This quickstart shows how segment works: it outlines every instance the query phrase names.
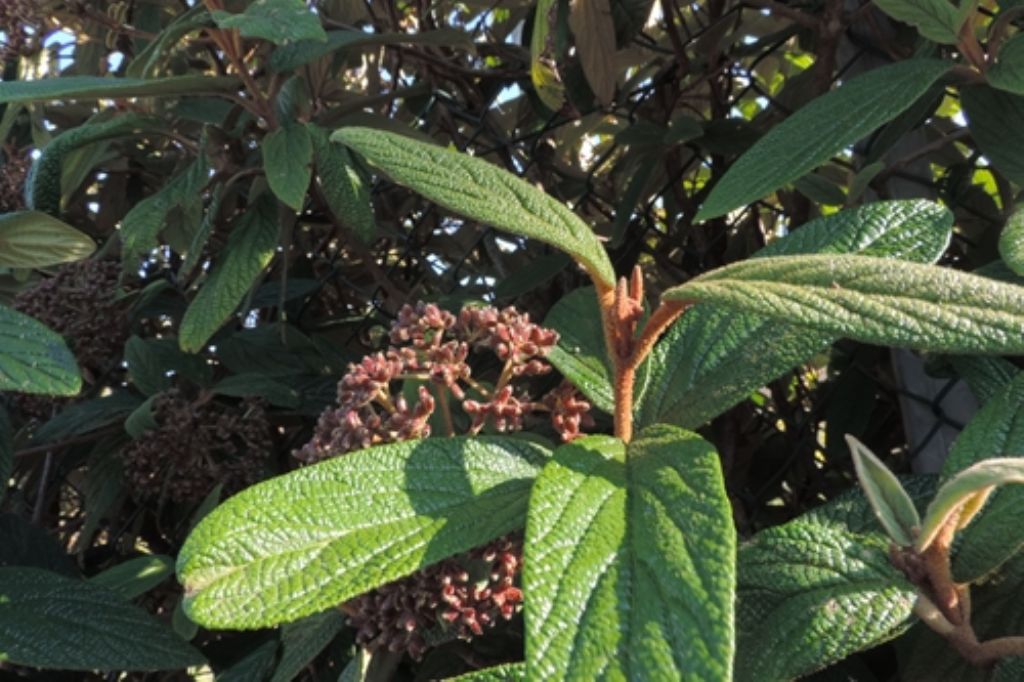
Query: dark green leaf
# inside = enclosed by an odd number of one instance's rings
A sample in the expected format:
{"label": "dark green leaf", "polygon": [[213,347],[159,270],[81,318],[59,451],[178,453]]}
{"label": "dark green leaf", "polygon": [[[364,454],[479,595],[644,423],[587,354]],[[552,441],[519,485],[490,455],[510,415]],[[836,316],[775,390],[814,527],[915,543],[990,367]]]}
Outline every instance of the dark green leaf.
{"label": "dark green leaf", "polygon": [[267,481],[239,493],[207,516],[192,532],[178,556],[178,574],[186,589],[186,608],[190,619],[208,627],[241,629],[263,627],[296,619],[328,609],[368,590],[523,526],[528,490],[547,453],[543,447],[519,438],[453,438],[413,441],[372,448],[338,457]]}
{"label": "dark green leaf", "polygon": [[54,417],[47,421],[34,435],[34,444],[42,444],[54,442],[93,431],[116,423],[123,419],[139,406],[142,400],[128,391],[118,390],[106,396],[72,404],[66,407]]}
{"label": "dark green leaf", "polygon": [[79,577],[79,572],[73,560],[57,540],[44,529],[32,524],[27,520],[13,513],[2,513],[0,517],[0,567],[9,566],[29,567],[51,571],[75,578]]}
{"label": "dark green leaf", "polygon": [[147,555],[127,560],[90,578],[89,582],[94,585],[105,588],[127,599],[132,599],[143,594],[161,583],[174,572],[174,563],[172,558],[164,555]]}
{"label": "dark green leaf", "polygon": [[417,33],[369,33],[359,30],[329,31],[326,35],[326,40],[304,41],[279,47],[272,53],[269,64],[271,71],[278,72],[292,71],[303,65],[341,49],[356,47],[370,47],[384,45],[410,45],[421,44],[442,46],[447,48],[460,47],[471,50],[474,44],[468,34],[463,30],[441,28]]}
{"label": "dark green leaf", "polygon": [[182,352],[175,338],[143,339],[137,336],[133,336],[126,342],[124,355],[131,381],[138,390],[149,397],[172,387],[174,375],[180,377],[205,387],[211,379],[212,371],[205,358]]}
{"label": "dark green leaf", "polygon": [[1017,207],[1008,219],[1000,235],[998,244],[1001,257],[1008,267],[1019,275],[1024,275],[1024,207]]}
{"label": "dark green leaf", "polygon": [[310,129],[315,149],[316,169],[320,188],[329,209],[336,219],[352,229],[353,233],[364,243],[368,243],[378,236],[369,189],[356,169],[347,147],[329,142],[327,131],[311,124]]}
{"label": "dark green leaf", "polygon": [[247,650],[247,654],[240,660],[217,674],[215,682],[251,682],[255,680],[264,680],[273,668],[278,646],[277,639],[270,639],[251,651]]}
{"label": "dark green leaf", "polygon": [[309,132],[306,126],[299,124],[290,124],[277,129],[265,137],[262,145],[263,165],[269,185],[274,193],[283,203],[297,211],[301,210],[308,191],[312,170],[313,147]]}
{"label": "dark green leaf", "polygon": [[983,154],[990,160],[997,170],[1018,185],[1024,185],[1024,96],[1010,93],[985,86],[965,86],[960,89],[961,103],[974,141]]}
{"label": "dark green leaf", "polygon": [[204,6],[200,3],[178,16],[168,25],[142,51],[138,52],[129,64],[126,70],[126,76],[134,78],[155,77],[161,60],[183,37],[192,32],[208,26],[212,23],[209,15]]}
{"label": "dark green leaf", "polygon": [[212,11],[212,16],[216,24],[223,29],[238,29],[243,37],[261,38],[279,45],[289,42],[305,40],[326,41],[326,35],[321,25],[319,16],[310,9],[303,0],[253,0],[241,14],[233,14],[219,10]]}
{"label": "dark green leaf", "polygon": [[959,29],[965,18],[948,0],[875,0],[876,6],[894,19],[914,26],[921,35],[937,43],[955,45],[958,41]]}
{"label": "dark green leaf", "polygon": [[285,384],[259,373],[249,373],[229,376],[214,385],[211,390],[218,394],[239,397],[261,397],[271,404],[279,407],[292,408],[298,407],[300,403],[300,395],[295,389]]}
{"label": "dark green leaf", "polygon": [[70,579],[43,569],[0,567],[0,659],[26,666],[73,670],[168,670],[205,663],[202,655],[141,609],[125,601],[115,593],[87,582]]}
{"label": "dark green leaf", "polygon": [[979,403],[984,404],[993,398],[1021,372],[1012,362],[1003,358],[988,356],[950,356],[949,361],[959,377],[965,381]]}
{"label": "dark green leaf", "polygon": [[295,622],[284,625],[281,629],[281,656],[270,682],[289,682],[297,677],[301,671],[309,665],[346,625],[346,616],[339,610],[333,609],[323,613],[307,617]]}
{"label": "dark green leaf", "polygon": [[556,330],[560,337],[557,345],[548,352],[547,359],[587,397],[597,407],[610,414],[615,410],[612,383],[612,370],[609,364],[598,302],[594,287],[583,287],[563,296],[549,311],[543,324],[547,327]]}
{"label": "dark green leaf", "polygon": [[187,75],[153,79],[135,78],[113,78],[93,76],[69,76],[29,81],[8,81],[0,83],[0,103],[57,100],[72,100],[119,99],[135,97],[170,97],[208,93],[231,93],[238,90],[240,83],[236,77],[220,77]]}
{"label": "dark green leaf", "polygon": [[95,250],[96,245],[88,236],[65,223],[45,213],[33,211],[21,211],[0,215],[0,267],[17,268],[38,268],[84,259]]}
{"label": "dark green leaf", "polygon": [[527,631],[526,654],[529,679],[695,679],[711,681],[732,679],[735,533],[715,449],[694,434],[663,425],[647,428],[627,448],[622,442],[605,436],[590,436],[559,448],[538,478],[530,501],[524,574]]}
{"label": "dark green leaf", "polygon": [[1018,34],[1005,41],[994,64],[990,65],[985,75],[989,84],[996,88],[1020,95],[1024,95],[1024,35]]}
{"label": "dark green leaf", "polygon": [[772,129],[734,163],[715,186],[695,219],[704,220],[718,216],[751,202],[804,175],[902,112],[949,70],[951,64],[937,60],[913,59],[872,70],[845,83],[839,88],[812,101]]}
{"label": "dark green leaf", "polygon": [[389,132],[367,128],[345,128],[335,132],[331,138],[352,148],[397,183],[407,186],[444,207],[484,223],[550,244],[574,257],[588,272],[595,282],[611,288],[615,282],[614,271],[603,247],[589,226],[564,205],[518,177],[481,159]]}
{"label": "dark green leaf", "polygon": [[198,352],[237,308],[258,280],[273,257],[278,243],[279,230],[276,204],[268,194],[262,194],[234,226],[223,254],[223,260],[217,264],[188,308],[182,320],[179,336],[180,347],[187,352]]}
{"label": "dark green leaf", "polygon": [[[828,347],[836,337],[764,317],[722,309],[712,305],[698,304],[672,327],[653,352],[649,362],[651,377],[637,401],[636,418],[639,425],[667,421],[693,429],[747,397],[750,393]],[[937,203],[919,200],[877,202],[811,221],[759,251],[757,257],[804,253],[862,253],[932,263],[946,249],[951,233],[953,215]]]}
{"label": "dark green leaf", "polygon": [[75,359],[61,337],[33,318],[6,307],[0,305],[0,390],[10,390],[38,394],[61,395],[76,395],[81,389],[81,377]]}
{"label": "dark green leaf", "polygon": [[764,315],[836,336],[871,343],[945,352],[1007,354],[1024,352],[1024,288],[951,269],[862,255],[804,255],[753,259],[729,265],[696,278],[663,294],[667,300],[702,300],[743,311]]}

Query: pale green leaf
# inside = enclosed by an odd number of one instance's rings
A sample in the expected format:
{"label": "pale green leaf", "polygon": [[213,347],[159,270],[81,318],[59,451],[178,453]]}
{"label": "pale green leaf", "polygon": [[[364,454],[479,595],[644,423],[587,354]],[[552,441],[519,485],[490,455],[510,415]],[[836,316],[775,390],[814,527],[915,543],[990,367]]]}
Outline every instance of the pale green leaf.
{"label": "pale green leaf", "polygon": [[0,390],[7,390],[38,394],[75,396],[81,389],[82,382],[76,360],[61,337],[33,318],[4,306],[0,306]]}
{"label": "pale green leaf", "polygon": [[51,572],[32,568],[8,567],[0,569],[0,660],[27,666],[66,670],[140,671],[177,669],[204,663],[202,655],[175,635],[171,629],[115,593],[86,581],[70,579]]}
{"label": "pale green leaf", "polygon": [[49,100],[63,101],[72,100],[119,99],[137,97],[165,97],[188,96],[211,93],[234,93],[240,88],[240,81],[234,77],[222,77],[187,75],[152,79],[138,78],[117,78],[93,76],[68,76],[28,81],[20,80],[0,82],[0,103],[44,101]]}
{"label": "pale green leaf", "polygon": [[238,307],[272,260],[278,243],[279,229],[276,204],[268,194],[263,194],[249,208],[233,228],[221,261],[217,265],[185,312],[179,334],[180,347],[187,352],[198,352]]}
{"label": "pale green leaf", "polygon": [[994,64],[991,64],[985,74],[988,83],[996,88],[1020,95],[1024,95],[1024,35],[1018,33],[1006,41],[1003,45]]}
{"label": "pale green leaf", "polygon": [[523,180],[487,161],[393,133],[369,128],[345,128],[335,132],[331,139],[349,146],[397,183],[411,188],[437,204],[485,224],[545,242],[570,254],[585,268],[596,283],[609,287],[615,284],[614,271],[606,253],[591,228],[560,202]]}
{"label": "pale green leaf", "polygon": [[277,129],[265,137],[262,145],[263,165],[268,183],[274,193],[283,203],[297,211],[301,210],[308,191],[312,170],[313,147],[309,132],[305,125],[291,124]]}
{"label": "pale green leaf", "polygon": [[627,448],[621,441],[605,436],[590,436],[561,447],[539,476],[530,500],[524,572],[527,678],[532,679],[696,679],[710,681],[732,679],[735,534],[715,449],[694,434],[667,426],[654,426],[642,432]]}
{"label": "pale green leaf", "polygon": [[327,131],[309,124],[314,146],[316,170],[321,191],[329,209],[335,218],[351,228],[356,236],[365,243],[369,243],[377,234],[376,226],[369,189],[355,167],[350,154],[345,146],[329,142]]}
{"label": "pale green leaf", "polygon": [[921,521],[913,502],[896,477],[872,452],[853,436],[846,434],[846,440],[850,449],[859,481],[880,522],[890,537],[898,544],[907,547],[912,546],[917,531],[921,525]]}
{"label": "pale green leaf", "polygon": [[94,251],[96,246],[91,238],[67,224],[45,213],[33,211],[20,211],[0,215],[0,267],[15,268],[39,268],[84,259]]}
{"label": "pale green leaf", "polygon": [[998,244],[1000,255],[1007,266],[1019,275],[1024,275],[1024,207],[1017,207],[1009,217],[1000,235]]}
{"label": "pale green leaf", "polygon": [[773,128],[738,159],[714,187],[696,217],[698,221],[719,216],[762,197],[776,189],[801,177],[905,110],[950,69],[949,63],[936,60],[912,59],[872,70],[813,100]]}
{"label": "pale green leaf", "polygon": [[[929,546],[952,515],[963,508],[979,493],[985,494],[992,489],[1001,485],[1011,483],[1024,483],[1024,458],[989,458],[971,466],[957,474],[942,486],[929,506],[922,523],[920,534],[914,545],[917,552],[922,552]],[[957,523],[962,528],[966,520]]]}
{"label": "pale green leaf", "polygon": [[346,617],[339,609],[332,609],[322,613],[307,617],[295,622],[284,625],[281,629],[281,657],[269,682],[289,682],[297,677],[312,662],[346,625]]}
{"label": "pale green leaf", "polygon": [[178,557],[178,575],[186,590],[186,611],[192,620],[207,627],[241,629],[264,627],[293,620],[331,608],[371,589],[523,526],[529,488],[547,453],[542,446],[522,438],[424,439],[377,447],[348,454],[266,481],[237,494],[201,520],[184,545]]}
{"label": "pale green leaf", "polygon": [[979,149],[991,162],[996,169],[1017,185],[1024,185],[1024,96],[1000,90],[984,85],[960,87],[961,105],[973,139]]}
{"label": "pale green leaf", "polygon": [[[937,43],[955,45],[958,41],[959,30],[963,20],[958,9],[947,0],[875,0],[875,5],[885,13],[897,20],[914,26],[922,36]],[[966,3],[973,0],[961,0]]]}
{"label": "pale green leaf", "polygon": [[[694,429],[749,396],[754,391],[828,347],[836,337],[760,315],[739,312],[699,303],[673,325],[649,357],[650,378],[636,404],[635,417],[637,425],[667,422]],[[816,253],[860,253],[932,263],[947,248],[954,216],[938,203],[920,200],[876,202],[813,220],[757,252],[755,257]]]}
{"label": "pale green leaf", "polygon": [[241,14],[233,14],[218,9],[211,13],[216,24],[223,29],[238,29],[243,37],[264,39],[279,45],[295,41],[305,40],[326,41],[326,35],[321,25],[319,16],[311,10],[303,0],[252,0]]}
{"label": "pale green leaf", "polygon": [[1007,354],[1024,352],[1024,288],[947,268],[861,255],[803,255],[755,259],[739,262],[707,273],[664,293],[667,300],[700,300],[743,311],[760,314],[830,334],[869,343],[944,352]]}
{"label": "pale green leaf", "polygon": [[174,562],[171,557],[163,555],[145,555],[125,561],[90,578],[89,582],[94,585],[105,588],[127,599],[131,599],[141,595],[160,584],[174,572]]}

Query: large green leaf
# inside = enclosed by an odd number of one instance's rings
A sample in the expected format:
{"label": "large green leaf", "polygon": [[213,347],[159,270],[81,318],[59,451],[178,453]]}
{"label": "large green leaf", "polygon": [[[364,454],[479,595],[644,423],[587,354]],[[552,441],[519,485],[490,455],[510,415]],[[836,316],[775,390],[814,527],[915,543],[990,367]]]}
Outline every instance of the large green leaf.
{"label": "large green leaf", "polygon": [[95,251],[96,245],[88,236],[65,223],[45,213],[33,211],[21,211],[0,215],[0,267],[17,268],[39,268],[83,259]]}
{"label": "large green leaf", "polygon": [[6,307],[0,305],[0,390],[10,390],[28,393],[56,395],[76,395],[81,389],[81,376],[74,357],[61,337],[33,318]]}
{"label": "large green leaf", "polygon": [[69,76],[29,81],[20,80],[0,82],[0,103],[43,101],[47,100],[100,99],[116,99],[136,97],[170,97],[211,93],[231,93],[238,90],[240,83],[236,77],[222,77],[187,75],[152,79],[136,78],[113,78],[93,76]]}
{"label": "large green leaf", "polygon": [[354,166],[350,153],[344,145],[331,143],[325,130],[311,124],[309,126],[314,145],[316,170],[321,191],[329,209],[335,218],[351,228],[356,236],[366,244],[376,236],[377,232],[369,189]]}
{"label": "large green leaf", "polygon": [[241,14],[233,14],[218,9],[211,13],[214,20],[219,27],[225,29],[238,29],[243,37],[262,38],[279,45],[295,41],[305,40],[326,41],[326,35],[321,25],[319,16],[311,10],[303,0],[253,0]]}
{"label": "large green leaf", "polygon": [[243,491],[204,518],[188,538],[178,557],[178,574],[186,590],[186,611],[193,621],[212,628],[257,628],[290,621],[327,609],[378,586],[523,526],[529,488],[548,451],[532,441],[512,438],[453,438],[413,441],[362,450],[278,477]]}
{"label": "large green leaf", "polygon": [[0,569],[0,660],[35,667],[86,671],[153,670],[175,669],[205,663],[202,655],[175,635],[171,629],[113,592],[85,581],[70,579],[48,571],[31,568],[9,567]]}
{"label": "large green leaf", "polygon": [[1024,185],[1024,95],[1019,95],[982,85],[960,87],[961,104],[973,139],[981,151],[1001,173],[1018,185]]}
{"label": "large green leaf", "polygon": [[701,300],[748,312],[765,315],[812,329],[869,343],[944,352],[1007,354],[1024,352],[1024,288],[947,268],[861,255],[801,255],[747,260],[717,269],[670,290],[662,295],[669,300]]}
{"label": "large green leaf", "polygon": [[524,573],[527,635],[526,650],[528,679],[670,679],[729,680],[732,667],[735,535],[717,455],[712,447],[695,434],[661,424],[645,430],[628,446],[607,436],[590,436],[559,448],[539,476],[530,501]]}
{"label": "large green leaf", "polygon": [[950,69],[949,63],[936,60],[912,59],[872,70],[815,99],[773,128],[738,159],[714,187],[695,219],[700,220],[716,217],[760,198],[778,188],[803,176],[848,146],[856,142],[909,107]]}
{"label": "large green leaf", "polygon": [[279,230],[276,203],[269,194],[262,194],[235,225],[223,253],[223,260],[217,265],[185,312],[179,334],[180,347],[187,352],[197,352],[233,313],[254,285],[272,259],[278,244]]}
{"label": "large green leaf", "polygon": [[[915,597],[914,587],[888,561],[889,543],[863,494],[857,489],[789,523],[762,531],[739,548],[736,682],[770,682],[795,678],[826,666],[858,651],[895,637],[908,626]],[[911,497],[919,503],[928,498],[934,487],[929,479],[914,479],[903,482]]]}
{"label": "large green leaf", "polygon": [[[948,478],[976,463],[990,458],[1024,454],[1024,375],[1018,375],[985,403],[959,435],[944,464],[943,477]],[[958,581],[972,582],[990,573],[1024,546],[1024,524],[1020,524],[1020,510],[1024,500],[1024,491],[1017,486],[995,491],[987,505],[963,532],[953,558],[954,575]]]}
{"label": "large green leaf", "polygon": [[376,129],[355,127],[337,130],[330,138],[352,148],[397,183],[407,186],[440,205],[480,222],[545,242],[568,253],[584,266],[594,280],[607,286],[615,284],[614,270],[601,244],[589,226],[564,205],[525,181],[486,161],[397,134]]}
{"label": "large green leaf", "polygon": [[[887,14],[899,21],[915,26],[921,35],[935,42],[945,44],[957,44],[959,29],[965,18],[948,0],[875,0],[876,6]],[[967,5],[973,4],[968,0],[964,0]]]}
{"label": "large green leaf", "polygon": [[[820,352],[836,340],[834,336],[759,315],[734,311],[701,303],[690,310],[667,333],[649,358],[650,378],[636,404],[635,419],[639,425],[666,421],[693,429],[746,398],[750,393]],[[757,252],[755,257],[812,253],[859,253],[927,262],[935,261],[947,247],[954,216],[939,204],[921,200],[877,202],[813,220]]]}
{"label": "large green leaf", "polygon": [[277,129],[264,138],[262,146],[263,165],[268,183],[276,196],[287,205],[297,211],[301,210],[308,191],[312,173],[313,145],[307,126],[299,124],[290,124]]}

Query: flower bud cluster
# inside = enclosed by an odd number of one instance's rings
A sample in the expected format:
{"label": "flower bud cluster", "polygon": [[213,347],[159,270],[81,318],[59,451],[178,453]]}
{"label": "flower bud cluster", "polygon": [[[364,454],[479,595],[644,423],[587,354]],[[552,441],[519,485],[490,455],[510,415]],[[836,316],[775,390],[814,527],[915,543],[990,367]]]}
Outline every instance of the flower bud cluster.
{"label": "flower bud cluster", "polygon": [[236,405],[228,405],[210,399],[190,400],[176,389],[157,395],[151,410],[156,428],[148,431],[121,451],[127,483],[137,498],[151,500],[166,499],[174,503],[191,504],[199,502],[219,483],[223,483],[225,497],[263,479],[272,454],[272,430],[261,400],[247,399]]}

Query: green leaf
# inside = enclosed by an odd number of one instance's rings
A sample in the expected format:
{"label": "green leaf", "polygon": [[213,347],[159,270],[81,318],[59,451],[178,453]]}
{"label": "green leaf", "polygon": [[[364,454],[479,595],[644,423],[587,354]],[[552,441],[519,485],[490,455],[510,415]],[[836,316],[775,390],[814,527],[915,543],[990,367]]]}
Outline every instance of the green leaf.
{"label": "green leaf", "polygon": [[84,259],[95,250],[96,245],[88,236],[65,223],[44,213],[33,211],[20,211],[0,215],[0,267],[17,268],[39,268]]}
{"label": "green leaf", "polygon": [[560,111],[565,101],[565,88],[555,65],[557,61],[557,51],[555,47],[555,33],[551,29],[556,25],[559,3],[554,0],[539,0],[536,5],[531,37],[531,53],[530,76],[537,96],[546,107],[554,112]]}
{"label": "green leaf", "polygon": [[133,335],[125,344],[124,357],[131,381],[140,392],[147,396],[151,396],[168,389],[173,385],[175,375],[204,387],[210,383],[212,372],[204,357],[184,353],[179,347],[177,340],[173,338],[144,339]]}
{"label": "green leaf", "polygon": [[154,77],[164,56],[185,36],[190,33],[206,27],[212,23],[206,8],[201,4],[196,4],[190,9],[179,15],[168,25],[142,51],[138,52],[129,64],[126,70],[126,76],[136,78]]}
{"label": "green leaf", "polygon": [[312,170],[313,147],[309,132],[305,125],[291,124],[277,129],[265,137],[262,146],[263,164],[267,180],[273,192],[284,203],[298,212],[302,209],[309,187]]}
{"label": "green leaf", "polygon": [[116,390],[108,395],[70,404],[40,427],[33,436],[33,445],[49,443],[88,433],[119,422],[137,408],[142,402],[140,398],[128,391]]}
{"label": "green leaf", "polygon": [[1000,235],[998,244],[1000,255],[1005,263],[1018,275],[1024,275],[1024,207],[1018,206],[1010,216]]}
{"label": "green leaf", "polygon": [[184,314],[179,335],[179,346],[186,352],[198,352],[238,307],[272,260],[278,243],[279,230],[276,204],[268,194],[261,194],[232,229],[221,263],[217,264]]}
{"label": "green leaf", "polygon": [[1005,41],[994,64],[991,64],[985,74],[986,79],[990,85],[1001,90],[1020,95],[1024,95],[1024,35],[1018,34]]}
{"label": "green leaf", "polygon": [[323,613],[304,618],[298,621],[284,625],[281,629],[281,638],[282,654],[270,682],[289,682],[297,677],[302,670],[311,663],[345,626],[347,617],[339,610],[333,609]]}
{"label": "green leaf", "polygon": [[235,93],[241,85],[237,78],[188,75],[149,79],[139,78],[116,78],[92,76],[68,76],[29,81],[10,81],[0,82],[0,104],[18,102],[112,99],[139,97],[171,97],[212,93]]}
{"label": "green leaf", "polygon": [[164,555],[146,555],[127,560],[100,573],[89,579],[90,584],[105,588],[127,599],[132,599],[143,594],[163,582],[174,570],[174,562],[172,558]]}
{"label": "green leaf", "polygon": [[914,26],[922,36],[934,42],[953,45],[957,44],[960,27],[964,21],[957,8],[945,0],[875,0],[876,6],[894,19]]}
{"label": "green leaf", "polygon": [[38,568],[75,578],[79,576],[78,568],[63,546],[46,530],[13,513],[0,513],[0,567],[9,566]]}
{"label": "green leaf", "polygon": [[[914,545],[917,552],[923,552],[934,540],[941,529],[954,513],[974,504],[982,504],[993,488],[1009,483],[1024,483],[1024,458],[989,458],[975,464],[960,472],[942,486],[929,506],[922,524],[920,534]],[[966,513],[964,518],[957,520],[957,528],[963,528],[971,520]]]}
{"label": "green leaf", "polygon": [[0,390],[9,390],[37,394],[74,396],[81,390],[82,382],[76,360],[61,337],[33,318],[6,307],[0,305]]}
{"label": "green leaf", "polygon": [[609,364],[597,296],[593,287],[582,287],[567,294],[552,306],[544,320],[544,326],[556,330],[559,334],[559,343],[545,357],[588,398],[595,406],[610,414],[614,411],[614,403],[612,381],[613,371]]}
{"label": "green leaf", "polygon": [[329,209],[335,218],[351,228],[356,236],[364,243],[369,243],[378,235],[369,189],[356,169],[349,152],[343,145],[331,143],[325,130],[309,123],[314,146],[316,170],[321,191]]}
{"label": "green leaf", "polygon": [[[873,510],[859,490],[855,490],[789,523],[762,531],[740,547],[738,557],[738,584],[736,682],[773,682],[800,677],[899,635],[909,624],[916,595],[913,586],[888,562],[889,539],[879,530]],[[931,492],[930,481],[919,479],[906,483],[912,499],[924,500]]]}
{"label": "green leaf", "polygon": [[295,389],[260,373],[254,372],[250,373],[233,375],[225,378],[213,386],[211,391],[218,394],[239,397],[259,397],[263,398],[273,405],[288,408],[295,408],[299,406],[301,397]]}
{"label": "green leaf", "polygon": [[948,360],[958,376],[965,382],[980,404],[984,405],[994,397],[1020,373],[1019,369],[1009,361],[1003,358],[992,356],[951,356]]}
{"label": "green leaf", "polygon": [[591,228],[563,204],[514,175],[483,160],[397,134],[369,128],[345,128],[335,132],[331,138],[352,148],[397,183],[409,187],[435,203],[480,222],[547,243],[570,254],[586,269],[595,283],[609,287],[614,286],[615,276],[610,260]]}
{"label": "green leaf", "polygon": [[695,219],[699,221],[719,216],[762,197],[776,189],[801,177],[905,110],[951,68],[949,63],[935,60],[912,59],[872,70],[845,83],[836,90],[818,97],[773,128],[736,161],[714,187]]}
{"label": "green leaf", "polygon": [[944,352],[1008,354],[1024,352],[1024,289],[953,269],[861,255],[802,255],[746,260],[710,272],[662,294],[668,300],[701,300],[790,322],[819,331],[864,342]]}
{"label": "green leaf", "polygon": [[303,0],[255,0],[248,5],[242,14],[233,14],[219,10],[212,11],[212,16],[216,24],[223,29],[238,29],[243,37],[264,39],[279,45],[294,41],[307,40],[326,41],[326,34],[321,25],[319,16],[310,10]]}
{"label": "green leaf", "polygon": [[732,667],[735,535],[717,455],[711,446],[694,434],[661,424],[644,431],[628,446],[608,436],[590,436],[561,447],[539,476],[530,500],[524,572],[527,678],[532,679],[672,679],[729,680]]}
{"label": "green leaf", "polygon": [[357,47],[371,47],[385,45],[415,45],[419,44],[441,46],[451,48],[473,49],[474,44],[469,34],[463,30],[442,28],[416,33],[370,33],[360,30],[327,31],[326,40],[314,40],[298,42],[280,47],[274,50],[269,61],[270,70],[277,73],[291,71],[338,50]]}
{"label": "green leaf", "polygon": [[472,672],[461,675],[454,678],[450,678],[445,682],[520,682],[526,680],[526,667],[525,663],[509,663]]}
{"label": "green leaf", "polygon": [[547,450],[527,440],[508,438],[449,438],[406,442],[357,451],[265,482],[237,494],[202,520],[186,541],[178,557],[178,575],[186,590],[186,611],[192,620],[207,627],[241,629],[265,627],[320,612],[380,585],[521,527],[530,486]]}
{"label": "green leaf", "polygon": [[1017,185],[1024,185],[1024,96],[1014,94],[983,85],[979,86],[965,86],[960,88],[961,105],[973,139],[981,151],[991,162],[997,170]]}
{"label": "green leaf", "polygon": [[859,481],[876,515],[890,537],[897,543],[905,547],[913,545],[917,530],[921,527],[921,522],[913,502],[896,477],[874,454],[852,435],[845,435],[852,456]]}
{"label": "green leaf", "polygon": [[[667,422],[694,429],[749,396],[754,391],[828,347],[837,337],[758,315],[743,313],[699,303],[674,324],[655,348],[649,360],[650,379],[636,404],[635,417],[637,425]],[[939,204],[920,200],[876,202],[813,220],[757,252],[754,257],[807,253],[862,253],[931,263],[943,253],[951,236],[952,214]]]}
{"label": "green leaf", "polygon": [[257,647],[244,649],[248,654],[227,668],[217,673],[215,682],[251,682],[255,680],[264,681],[273,667],[278,647],[276,638],[265,641]]}
{"label": "green leaf", "polygon": [[125,601],[115,593],[87,582],[70,579],[41,569],[0,567],[0,660],[27,666],[69,670],[138,671],[175,669],[205,663],[202,655],[141,609]]}

